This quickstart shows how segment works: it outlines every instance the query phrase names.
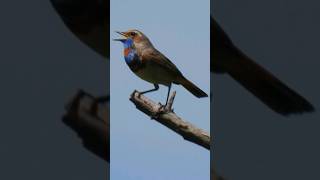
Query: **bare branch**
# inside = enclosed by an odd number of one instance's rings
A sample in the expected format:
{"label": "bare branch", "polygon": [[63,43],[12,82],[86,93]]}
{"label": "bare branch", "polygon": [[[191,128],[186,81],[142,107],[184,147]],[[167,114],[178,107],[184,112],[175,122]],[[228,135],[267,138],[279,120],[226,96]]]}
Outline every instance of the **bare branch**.
{"label": "bare branch", "polygon": [[174,91],[170,96],[168,102],[167,107],[165,107],[165,110],[170,111],[172,110],[173,112],[173,108],[172,108],[174,100],[176,93],[176,91]]}
{"label": "bare branch", "polygon": [[210,150],[210,135],[202,129],[196,127],[190,123],[177,116],[174,112],[167,110],[172,108],[171,107],[173,103],[175,92],[170,96],[170,100],[167,107],[164,107],[164,111],[162,105],[154,102],[136,91],[134,91],[129,99],[136,105],[136,107],[140,110],[149,116],[153,119],[172,130],[180,135],[186,140],[190,141],[207,149]]}
{"label": "bare branch", "polygon": [[66,105],[67,113],[63,118],[63,122],[68,126],[75,131],[82,140],[84,147],[101,158],[109,162],[110,155],[109,152],[110,141],[109,138],[109,109],[107,103],[108,98],[104,97],[100,97],[96,98],[91,95],[80,90],[71,100],[67,106]]}

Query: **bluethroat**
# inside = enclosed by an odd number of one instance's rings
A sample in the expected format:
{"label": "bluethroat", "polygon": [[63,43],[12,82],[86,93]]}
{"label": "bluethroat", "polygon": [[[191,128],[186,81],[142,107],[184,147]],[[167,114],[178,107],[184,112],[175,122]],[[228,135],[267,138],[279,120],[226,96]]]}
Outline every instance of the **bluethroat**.
{"label": "bluethroat", "polygon": [[125,62],[129,67],[137,76],[146,81],[154,84],[154,89],[148,90],[139,93],[144,94],[150,92],[155,91],[159,89],[159,84],[163,85],[168,87],[168,91],[165,105],[167,105],[168,99],[170,92],[172,83],[176,84],[181,85],[185,88],[196,97],[200,98],[204,97],[208,97],[208,95],[190,81],[184,77],[182,73],[179,70],[169,59],[156,49],[146,35],[144,35],[141,31],[135,30],[129,30],[125,32],[117,32],[125,38],[119,39],[114,39],[122,42],[124,46],[124,54]]}

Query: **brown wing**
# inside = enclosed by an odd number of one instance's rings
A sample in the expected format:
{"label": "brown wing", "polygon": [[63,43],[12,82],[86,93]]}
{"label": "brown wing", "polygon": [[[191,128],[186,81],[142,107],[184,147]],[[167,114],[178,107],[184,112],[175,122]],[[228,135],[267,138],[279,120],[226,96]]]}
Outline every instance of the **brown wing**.
{"label": "brown wing", "polygon": [[154,63],[158,66],[168,70],[168,72],[179,77],[184,75],[182,75],[182,74],[176,66],[166,57],[160,52],[158,50],[154,49],[153,50],[147,53],[144,53],[143,57],[141,56],[140,58],[143,64],[144,63]]}

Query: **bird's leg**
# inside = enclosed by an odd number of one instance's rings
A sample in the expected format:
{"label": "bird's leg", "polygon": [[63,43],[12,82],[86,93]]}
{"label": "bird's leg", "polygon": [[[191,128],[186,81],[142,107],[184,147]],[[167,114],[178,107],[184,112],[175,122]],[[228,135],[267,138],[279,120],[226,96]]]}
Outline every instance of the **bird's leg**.
{"label": "bird's leg", "polygon": [[168,87],[168,93],[166,103],[167,104],[163,105],[160,103],[159,102],[159,107],[155,113],[151,116],[152,119],[156,119],[158,118],[160,114],[173,112],[173,111],[172,107],[173,103],[176,93],[176,91],[173,92],[171,96],[170,97],[171,83]]}
{"label": "bird's leg", "polygon": [[171,95],[170,93],[169,100],[168,98],[167,103],[165,107],[165,112],[173,112],[173,108],[172,107],[176,93],[176,91],[174,91]]}
{"label": "bird's leg", "polygon": [[154,84],[154,89],[152,89],[145,91],[139,93],[141,94],[145,94],[150,92],[157,91],[159,89],[159,85],[158,84]]}
{"label": "bird's leg", "polygon": [[168,105],[169,95],[170,97],[171,86],[172,84],[170,83],[168,87],[168,89],[166,101],[165,105],[162,105],[160,102],[159,105],[160,105],[158,110],[158,114],[163,113],[169,112],[172,111],[171,108],[172,103],[171,105]]}
{"label": "bird's leg", "polygon": [[162,105],[160,104],[162,103],[159,103],[160,107],[158,111],[158,113],[170,111],[171,110],[167,108],[169,96],[170,96],[171,84],[171,82],[168,87],[168,91],[166,101],[164,106]]}
{"label": "bird's leg", "polygon": [[171,82],[170,85],[168,87],[168,91],[166,100],[165,107],[167,106],[168,101],[170,94],[171,86]]}

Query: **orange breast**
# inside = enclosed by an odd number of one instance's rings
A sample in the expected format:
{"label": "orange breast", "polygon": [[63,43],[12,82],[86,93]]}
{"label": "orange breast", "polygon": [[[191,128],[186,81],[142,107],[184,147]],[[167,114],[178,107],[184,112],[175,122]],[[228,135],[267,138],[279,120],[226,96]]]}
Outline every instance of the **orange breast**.
{"label": "orange breast", "polygon": [[124,51],[124,56],[128,56],[129,52],[130,52],[130,48],[125,48]]}

